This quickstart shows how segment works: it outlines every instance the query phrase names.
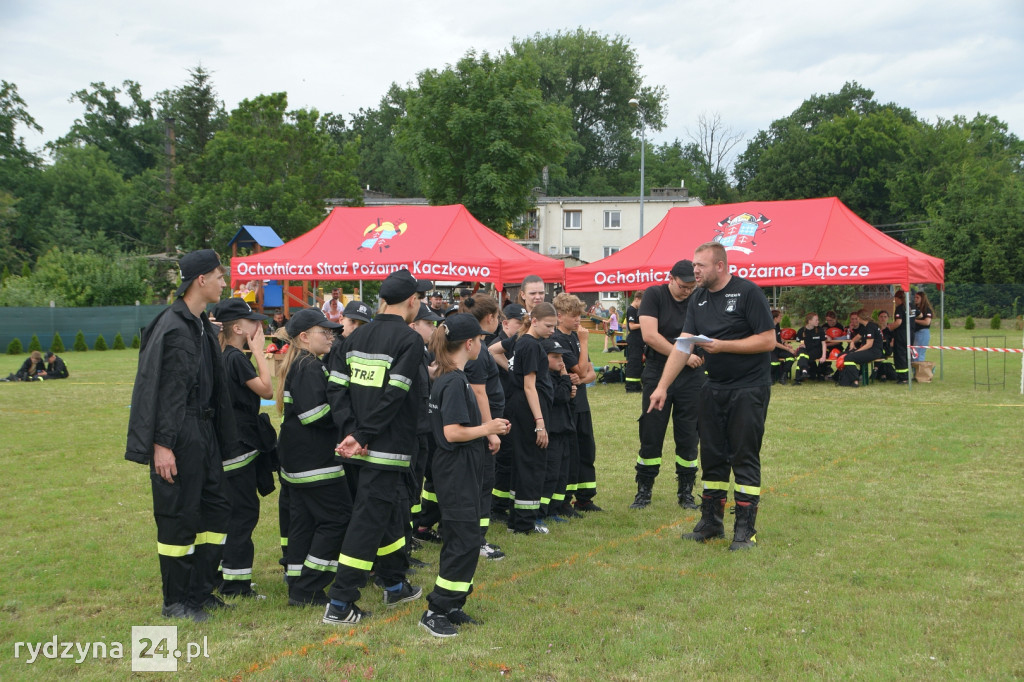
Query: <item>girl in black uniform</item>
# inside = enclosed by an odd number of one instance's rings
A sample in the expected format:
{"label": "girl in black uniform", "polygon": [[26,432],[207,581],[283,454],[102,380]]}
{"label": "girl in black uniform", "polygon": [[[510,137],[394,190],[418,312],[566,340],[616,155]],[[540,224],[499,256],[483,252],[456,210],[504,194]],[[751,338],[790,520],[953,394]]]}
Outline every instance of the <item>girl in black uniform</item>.
{"label": "girl in black uniform", "polygon": [[553,399],[553,385],[551,381],[547,356],[539,341],[553,335],[557,322],[557,315],[553,306],[546,302],[535,305],[516,342],[510,365],[511,392],[507,412],[513,424],[511,433],[513,444],[512,481],[513,503],[508,526],[517,534],[548,533],[548,528],[540,519],[540,509],[548,440],[546,425]]}
{"label": "girl in black uniform", "polygon": [[822,367],[825,360],[826,349],[825,344],[826,337],[823,329],[819,325],[819,319],[817,313],[810,313],[805,316],[805,325],[798,330],[796,338],[800,343],[797,359],[797,371],[794,383],[798,385],[807,380],[824,378]]}
{"label": "girl in black uniform", "polygon": [[[499,367],[485,347],[480,354],[466,363],[464,370],[480,409],[482,421],[486,424],[490,419],[503,417],[505,406],[505,394],[499,374]],[[493,561],[504,559],[505,554],[498,545],[487,542],[486,535],[490,525],[491,497],[495,481],[495,457],[501,446],[501,440],[496,434],[487,438],[487,447],[482,455],[481,502],[481,514],[480,525],[481,537],[480,556]],[[499,313],[497,300],[481,292],[462,299],[460,312],[472,315],[478,322],[488,338],[497,331]]]}
{"label": "girl in black uniform", "polygon": [[480,553],[481,486],[483,457],[486,453],[487,437],[508,433],[509,421],[502,419],[492,419],[483,424],[476,398],[463,371],[467,362],[479,356],[483,331],[475,317],[467,314],[453,314],[445,320],[431,338],[429,349],[435,354],[438,374],[431,391],[428,406],[436,447],[432,463],[435,487],[442,518],[441,531],[443,541],[435,587],[427,597],[428,606],[419,624],[435,637],[456,636],[458,625],[479,623],[461,610],[472,589],[473,576]]}
{"label": "girl in black uniform", "polygon": [[331,322],[315,307],[296,312],[286,325],[290,346],[283,364],[281,381],[277,390],[277,408],[284,414],[278,445],[282,484],[289,486],[290,520],[288,546],[289,606],[324,605],[329,602],[323,590],[334,580],[343,539],[353,505],[340,459],[335,453],[338,437],[327,397],[328,373],[319,357],[330,350],[334,331],[342,325]]}
{"label": "girl in black uniform", "polygon": [[[264,337],[262,322],[269,317],[253,311],[245,300],[233,298],[221,302],[214,308],[214,317],[222,326],[220,338],[228,389],[236,421],[238,438],[243,445],[243,454],[223,461],[225,491],[232,504],[232,512],[222,558],[222,580],[219,591],[226,596],[240,596],[264,598],[253,590],[251,585],[254,550],[252,535],[259,518],[256,460],[263,450],[270,450],[260,437],[259,415],[261,398],[270,399],[273,395],[270,369],[263,353]],[[256,361],[257,370],[243,351],[247,343]]]}

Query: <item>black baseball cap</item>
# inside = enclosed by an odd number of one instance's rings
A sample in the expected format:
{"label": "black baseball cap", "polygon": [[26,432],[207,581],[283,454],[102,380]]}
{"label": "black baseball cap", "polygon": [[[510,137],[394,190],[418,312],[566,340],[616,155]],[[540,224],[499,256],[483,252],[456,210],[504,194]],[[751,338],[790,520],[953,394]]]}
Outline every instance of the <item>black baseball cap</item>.
{"label": "black baseball cap", "polygon": [[436,313],[424,303],[421,302],[419,311],[416,316],[414,321],[425,320],[435,322],[443,320],[444,318]]}
{"label": "black baseball cap", "polygon": [[565,354],[571,352],[571,349],[563,345],[558,341],[551,338],[541,339],[541,346],[546,354]]}
{"label": "black baseball cap", "polygon": [[448,341],[462,341],[483,335],[485,333],[482,329],[477,319],[472,315],[465,313],[457,313],[449,316],[439,327],[447,337]]}
{"label": "black baseball cap", "polygon": [[444,315],[446,318],[454,314],[458,313],[460,307],[458,304],[454,304],[445,310]]}
{"label": "black baseball cap", "polygon": [[443,299],[444,297],[443,293],[439,290],[435,290],[435,291],[430,292],[429,297],[434,298],[439,298]]}
{"label": "black baseball cap", "polygon": [[339,329],[343,325],[329,321],[319,308],[306,308],[296,312],[287,322],[286,327],[288,335],[294,338],[299,334],[315,326],[318,326],[330,329]]}
{"label": "black baseball cap", "polygon": [[216,320],[220,322],[227,322],[241,319],[264,320],[268,320],[269,317],[252,310],[248,303],[240,298],[232,298],[221,301],[217,304],[213,311],[213,315]]}
{"label": "black baseball cap", "polygon": [[511,319],[522,320],[527,314],[527,310],[522,306],[514,303],[505,306],[502,311],[505,318]]}
{"label": "black baseball cap", "polygon": [[345,307],[342,313],[343,317],[369,323],[373,317],[372,311],[366,303],[359,301],[350,301]]}
{"label": "black baseball cap", "polygon": [[685,282],[694,282],[695,279],[692,261],[685,259],[677,262],[672,268],[670,272],[671,276],[679,279]]}
{"label": "black baseball cap", "polygon": [[203,249],[188,253],[180,259],[179,264],[181,279],[181,283],[176,292],[176,297],[181,297],[197,277],[212,272],[219,267],[223,273],[228,270],[221,265],[219,255],[213,249]]}
{"label": "black baseball cap", "polygon": [[381,285],[379,295],[389,304],[396,304],[406,300],[415,293],[424,293],[432,289],[433,283],[428,280],[418,280],[408,270],[404,268],[390,274]]}

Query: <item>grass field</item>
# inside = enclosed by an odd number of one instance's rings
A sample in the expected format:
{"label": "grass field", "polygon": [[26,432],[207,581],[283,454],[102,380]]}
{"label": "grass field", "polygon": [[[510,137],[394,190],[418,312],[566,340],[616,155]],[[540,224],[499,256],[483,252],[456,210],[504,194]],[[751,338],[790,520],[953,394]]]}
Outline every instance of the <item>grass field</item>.
{"label": "grass field", "polygon": [[[654,505],[640,512],[631,511],[639,397],[618,385],[598,386],[591,392],[597,436],[599,503],[608,511],[554,527],[547,537],[520,538],[495,527],[490,538],[509,553],[503,562],[480,564],[467,610],[486,622],[449,641],[436,641],[416,626],[425,601],[384,613],[379,589],[367,587],[361,603],[376,615],[354,629],[334,630],[320,624],[320,611],[289,609],[277,562],[276,494],[265,499],[257,541],[256,580],[267,601],[241,604],[204,625],[179,625],[179,647],[206,639],[209,657],[179,664],[179,676],[197,679],[560,680],[789,679],[1011,679],[1024,677],[1024,549],[1017,539],[1024,516],[1024,398],[1018,395],[1021,355],[1008,356],[1005,389],[974,389],[971,353],[946,352],[943,381],[906,388],[887,384],[847,390],[828,385],[774,388],[763,450],[763,496],[758,521],[758,549],[729,553],[727,539],[704,546],[678,539],[698,518],[676,507],[670,468],[656,482]],[[147,677],[129,670],[131,626],[161,625],[159,577],[147,471],[122,459],[136,352],[66,353],[73,378],[62,382],[0,385],[0,501],[0,643],[0,680]],[[37,660],[29,665],[26,647],[15,658],[17,642],[44,642],[125,643],[124,659]],[[433,565],[412,580],[430,590],[439,551],[430,545],[417,556]],[[972,345],[971,332],[946,332],[947,345]],[[1020,347],[1020,332],[1007,331],[1010,346]],[[998,376],[1002,358],[989,358]],[[595,354],[596,363],[621,356]]]}

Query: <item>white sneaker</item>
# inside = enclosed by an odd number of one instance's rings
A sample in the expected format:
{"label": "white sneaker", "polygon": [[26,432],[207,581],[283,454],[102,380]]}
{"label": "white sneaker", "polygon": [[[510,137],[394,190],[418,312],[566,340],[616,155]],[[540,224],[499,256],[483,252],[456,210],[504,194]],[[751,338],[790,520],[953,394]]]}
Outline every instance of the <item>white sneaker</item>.
{"label": "white sneaker", "polygon": [[505,557],[505,553],[498,546],[485,542],[480,546],[480,556],[489,560],[496,561],[503,559]]}

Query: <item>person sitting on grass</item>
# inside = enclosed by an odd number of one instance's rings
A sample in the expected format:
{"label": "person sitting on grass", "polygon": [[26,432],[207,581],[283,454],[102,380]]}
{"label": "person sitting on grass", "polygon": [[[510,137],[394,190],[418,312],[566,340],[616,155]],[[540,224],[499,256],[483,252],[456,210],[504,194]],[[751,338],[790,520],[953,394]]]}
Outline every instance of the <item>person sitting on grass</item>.
{"label": "person sitting on grass", "polygon": [[45,373],[45,368],[41,351],[32,351],[20,368],[16,373],[8,375],[4,380],[8,382],[21,381],[39,381],[43,380]]}
{"label": "person sitting on grass", "polygon": [[46,355],[46,368],[42,372],[44,379],[48,380],[69,378],[69,372],[64,360],[58,356],[53,351],[49,351]]}

